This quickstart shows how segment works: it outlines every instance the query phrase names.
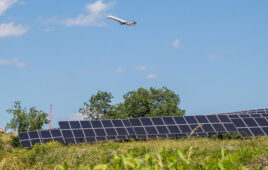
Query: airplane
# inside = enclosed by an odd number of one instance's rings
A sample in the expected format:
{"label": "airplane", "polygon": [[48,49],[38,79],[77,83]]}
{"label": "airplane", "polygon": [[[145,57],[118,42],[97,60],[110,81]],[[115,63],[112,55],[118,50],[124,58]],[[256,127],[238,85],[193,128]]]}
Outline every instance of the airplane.
{"label": "airplane", "polygon": [[108,19],[111,19],[119,22],[119,24],[124,25],[135,26],[136,22],[135,21],[133,22],[125,21],[116,17],[112,16],[107,16]]}

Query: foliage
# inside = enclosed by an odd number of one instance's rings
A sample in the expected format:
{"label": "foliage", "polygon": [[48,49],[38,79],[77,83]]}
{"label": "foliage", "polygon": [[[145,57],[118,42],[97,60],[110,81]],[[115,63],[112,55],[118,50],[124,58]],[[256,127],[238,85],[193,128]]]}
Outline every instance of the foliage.
{"label": "foliage", "polygon": [[152,87],[148,89],[140,88],[135,91],[131,91],[127,93],[123,96],[124,100],[123,102],[118,104],[112,105],[111,100],[113,97],[111,93],[103,91],[98,91],[96,95],[92,95],[89,100],[90,101],[84,103],[85,108],[80,108],[79,112],[86,116],[90,119],[115,119],[120,118],[141,117],[145,117],[150,116],[154,117],[159,116],[165,116],[184,115],[186,110],[182,110],[177,106],[180,104],[180,100],[179,95],[175,94],[175,92],[165,87],[160,88],[158,89]]}
{"label": "foliage", "polygon": [[224,140],[205,138],[199,138],[191,137],[191,138],[171,140],[171,139],[123,142],[111,142],[92,144],[85,144],[64,146],[58,143],[49,143],[42,145],[35,145],[33,149],[21,149],[5,155],[2,159],[0,156],[0,169],[60,169],[64,170],[73,169],[87,170],[108,169],[263,169],[268,168],[268,137],[262,137],[247,139],[235,139]]}
{"label": "foliage", "polygon": [[180,100],[179,95],[165,87],[158,89],[152,87],[148,90],[143,88],[140,88],[135,91],[131,91],[124,95],[124,102],[122,103],[124,110],[122,111],[126,113],[128,117],[147,117],[152,116],[150,117],[163,116],[172,116],[179,115],[181,116],[185,114],[184,110],[179,109],[178,105],[180,104]]}
{"label": "foliage", "polygon": [[89,100],[87,104],[87,102],[84,102],[85,108],[80,108],[79,111],[81,113],[86,116],[87,116],[88,119],[96,119],[105,118],[109,119],[110,117],[110,113],[112,109],[111,107],[112,105],[110,104],[113,97],[111,93],[106,92],[102,91],[98,91],[96,95],[92,95]]}
{"label": "foliage", "polygon": [[31,107],[28,112],[27,112],[26,108],[22,108],[21,103],[20,101],[15,101],[14,106],[6,111],[10,114],[12,114],[13,117],[9,123],[8,122],[6,128],[9,129],[17,130],[19,132],[24,132],[24,131],[41,129],[43,125],[48,124],[49,122],[49,120],[47,118],[48,114],[40,110],[38,110],[34,107]]}
{"label": "foliage", "polygon": [[13,136],[10,136],[10,141],[9,142],[12,147],[16,148],[20,147],[20,143],[19,138],[18,136],[11,135]]}

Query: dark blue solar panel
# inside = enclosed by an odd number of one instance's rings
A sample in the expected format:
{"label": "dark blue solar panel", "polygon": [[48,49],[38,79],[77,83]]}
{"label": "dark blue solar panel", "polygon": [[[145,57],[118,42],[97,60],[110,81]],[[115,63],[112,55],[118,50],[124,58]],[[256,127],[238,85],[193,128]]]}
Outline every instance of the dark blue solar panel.
{"label": "dark blue solar panel", "polygon": [[28,133],[26,132],[20,132],[19,134],[19,138],[20,140],[24,140],[29,139]]}
{"label": "dark blue solar panel", "polygon": [[42,138],[51,138],[52,137],[49,131],[50,130],[43,130],[39,132],[41,133],[40,134]]}
{"label": "dark blue solar panel", "polygon": [[[112,121],[114,125],[114,127],[124,127],[122,120],[112,120]],[[126,123],[128,122],[123,122]]]}
{"label": "dark blue solar panel", "polygon": [[36,131],[32,131],[28,132],[28,134],[30,138],[30,139],[39,138],[38,132]]}
{"label": "dark blue solar panel", "polygon": [[74,138],[65,138],[65,143],[68,144],[75,144],[75,142]]}
{"label": "dark blue solar panel", "polygon": [[237,132],[237,130],[235,126],[233,124],[229,123],[224,123],[223,125],[226,129],[228,132]]}
{"label": "dark blue solar panel", "polygon": [[129,119],[131,125],[134,126],[142,126],[142,125],[139,119]]}
{"label": "dark blue solar panel", "polygon": [[155,127],[149,126],[147,127],[145,127],[145,129],[148,135],[149,133],[150,135],[153,134],[158,134]]}
{"label": "dark blue solar panel", "polygon": [[134,128],[126,128],[127,131],[129,135],[135,135],[135,133],[133,129]]}
{"label": "dark blue solar panel", "polygon": [[176,134],[181,133],[181,132],[177,126],[178,125],[168,125],[167,127],[170,132],[171,133],[175,133]]}
{"label": "dark blue solar panel", "polygon": [[195,116],[198,122],[201,123],[209,123],[206,117],[207,116],[201,115],[197,115],[199,116]]}
{"label": "dark blue solar panel", "polygon": [[261,114],[250,114],[251,117],[262,117]]}
{"label": "dark blue solar panel", "polygon": [[161,134],[168,134],[169,132],[166,126],[156,126],[156,128],[160,135]]}
{"label": "dark blue solar panel", "polygon": [[85,136],[88,137],[95,137],[96,136],[94,130],[92,129],[84,129]]}
{"label": "dark blue solar panel", "polygon": [[163,120],[166,125],[169,125],[176,124],[172,117],[162,117]]}
{"label": "dark blue solar panel", "polygon": [[107,141],[106,137],[96,137],[96,141]]}
{"label": "dark blue solar panel", "polygon": [[[201,128],[201,126],[198,125],[198,124],[193,124],[189,126],[190,126],[192,131],[195,129],[195,132],[204,132],[203,129]],[[199,127],[198,127],[199,126]],[[195,128],[196,128],[196,129]]]}
{"label": "dark blue solar panel", "polygon": [[92,128],[92,127],[90,123],[90,121],[84,120],[85,121],[80,121],[82,128]]}
{"label": "dark blue solar panel", "polygon": [[59,123],[60,129],[70,129],[70,126],[68,121],[60,121]]}
{"label": "dark blue solar panel", "polygon": [[87,143],[91,143],[96,141],[96,138],[94,137],[87,137],[85,138]]}
{"label": "dark blue solar panel", "polygon": [[102,120],[102,123],[104,127],[113,127],[112,121],[110,120]]}
{"label": "dark blue solar panel", "polygon": [[222,124],[212,124],[212,125],[216,131],[217,132],[222,132],[226,131]]}
{"label": "dark blue solar panel", "polygon": [[207,115],[208,120],[212,123],[216,123],[220,122],[216,115]]}
{"label": "dark blue solar panel", "polygon": [[268,126],[268,121],[264,118],[254,118],[255,120],[259,125],[260,126]]}
{"label": "dark blue solar panel", "polygon": [[233,119],[231,118],[239,118],[239,115],[229,115],[228,114],[229,118]]}
{"label": "dark blue solar panel", "polygon": [[253,136],[251,132],[250,132],[248,128],[238,128],[238,130],[243,137],[248,137]]}
{"label": "dark blue solar panel", "polygon": [[253,118],[243,118],[243,120],[249,128],[250,127],[258,126],[256,122],[255,122]]}
{"label": "dark blue solar panel", "polygon": [[110,136],[116,136],[117,134],[114,128],[106,128],[105,130],[107,135]]}
{"label": "dark blue solar panel", "polygon": [[240,114],[239,116],[242,118],[247,118],[251,116],[248,114]]}
{"label": "dark blue solar panel", "polygon": [[117,136],[117,140],[127,140],[128,139],[127,136]]}
{"label": "dark blue solar panel", "polygon": [[184,118],[185,117],[179,116],[177,117],[173,117],[176,123],[179,124],[187,124]]}
{"label": "dark blue solar panel", "polygon": [[125,120],[122,120],[124,125],[126,126],[124,127],[130,127],[131,125],[128,119],[123,119]]}
{"label": "dark blue solar panel", "polygon": [[93,128],[102,128],[102,125],[100,120],[92,120],[91,123]]}
{"label": "dark blue solar panel", "polygon": [[212,124],[203,124],[202,127],[203,128],[205,132],[214,132],[214,130],[211,125]]}
{"label": "dark blue solar panel", "polygon": [[69,122],[72,129],[76,129],[79,128],[80,130],[81,127],[79,121],[71,121]]}
{"label": "dark blue solar panel", "polygon": [[268,136],[268,127],[262,127],[263,132]]}
{"label": "dark blue solar panel", "polygon": [[116,130],[119,136],[120,135],[128,135],[126,128],[116,128]]}
{"label": "dark blue solar panel", "polygon": [[51,129],[50,131],[53,137],[59,137],[63,135],[61,134],[60,129]]}
{"label": "dark blue solar panel", "polygon": [[135,134],[140,135],[146,135],[146,132],[143,127],[135,127],[133,128],[135,132]]}
{"label": "dark blue solar panel", "polygon": [[178,125],[179,128],[182,133],[188,133],[192,131],[188,125]]}
{"label": "dark blue solar panel", "polygon": [[152,120],[155,126],[156,125],[164,125],[164,123],[162,119],[160,118],[162,117],[153,117]]}
{"label": "dark blue solar panel", "polygon": [[236,127],[246,127],[246,126],[242,120],[243,119],[231,119],[232,123],[233,122]]}
{"label": "dark blue solar panel", "polygon": [[194,124],[198,123],[194,116],[186,116],[184,117],[189,124]]}
{"label": "dark blue solar panel", "polygon": [[66,138],[73,138],[73,135],[71,130],[62,130],[63,137]]}
{"label": "dark blue solar panel", "polygon": [[104,130],[105,129],[94,129],[96,136],[106,136],[106,134]]}
{"label": "dark blue solar panel", "polygon": [[217,116],[222,123],[224,123],[231,122],[231,121],[227,115],[217,115]]}
{"label": "dark blue solar panel", "polygon": [[152,126],[153,124],[153,123],[150,118],[140,118],[141,121],[143,126]]}
{"label": "dark blue solar panel", "polygon": [[250,129],[254,136],[261,136],[265,135],[261,129],[259,128],[250,128]]}
{"label": "dark blue solar panel", "polygon": [[23,148],[28,148],[32,147],[30,140],[23,140],[25,141],[20,141],[22,149]]}
{"label": "dark blue solar panel", "polygon": [[106,136],[107,140],[116,140],[116,136],[107,136],[107,138]]}
{"label": "dark blue solar panel", "polygon": [[75,138],[84,137],[84,135],[83,131],[79,129],[80,130],[73,130],[73,131]]}

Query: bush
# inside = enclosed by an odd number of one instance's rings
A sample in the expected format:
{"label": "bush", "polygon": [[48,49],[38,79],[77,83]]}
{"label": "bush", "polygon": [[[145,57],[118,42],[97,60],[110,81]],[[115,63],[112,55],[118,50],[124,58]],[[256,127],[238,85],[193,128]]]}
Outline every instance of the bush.
{"label": "bush", "polygon": [[16,148],[20,147],[20,143],[19,138],[18,136],[13,136],[13,134],[10,138],[12,139],[9,141],[9,144],[13,146],[15,148]]}

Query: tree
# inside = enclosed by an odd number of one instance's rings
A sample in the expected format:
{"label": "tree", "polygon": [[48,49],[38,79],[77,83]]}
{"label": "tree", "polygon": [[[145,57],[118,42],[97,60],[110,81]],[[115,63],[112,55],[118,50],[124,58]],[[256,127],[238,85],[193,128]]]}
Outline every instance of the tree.
{"label": "tree", "polygon": [[22,108],[21,106],[21,102],[19,101],[15,101],[13,107],[7,110],[7,111],[10,115],[11,113],[13,117],[9,123],[7,123],[6,128],[9,129],[17,130],[18,132],[22,132],[30,130],[30,131],[34,130],[38,130],[42,128],[42,126],[49,123],[49,121],[47,118],[48,114],[40,110],[38,110],[34,107],[29,108],[29,112],[27,112],[26,108]]}
{"label": "tree", "polygon": [[122,112],[123,110],[127,115],[127,117],[146,117],[167,116],[182,116],[185,114],[185,110],[181,110],[178,105],[180,104],[180,100],[179,95],[175,94],[175,92],[170,90],[166,87],[161,87],[163,88],[157,89],[152,87],[151,86],[149,90],[142,88],[137,89],[137,91],[131,91],[126,94],[123,96],[124,100],[123,104],[122,102],[123,108]]}
{"label": "tree", "polygon": [[92,95],[89,100],[87,104],[87,102],[84,102],[85,108],[80,108],[79,111],[82,114],[86,116],[86,118],[91,119],[110,119],[111,117],[110,113],[115,109],[110,103],[111,103],[111,100],[113,97],[111,93],[103,91],[98,91],[96,95]]}
{"label": "tree", "polygon": [[111,100],[113,97],[111,93],[102,91],[98,91],[96,95],[92,95],[88,102],[89,103],[84,102],[85,108],[80,108],[79,112],[87,116],[86,118],[91,119],[116,119],[142,117],[170,116],[181,116],[185,114],[185,110],[181,110],[179,107],[180,101],[179,95],[165,87],[158,89],[151,87],[150,89],[140,88],[135,91],[131,91],[127,93],[123,96],[124,100],[122,103],[111,105]]}

